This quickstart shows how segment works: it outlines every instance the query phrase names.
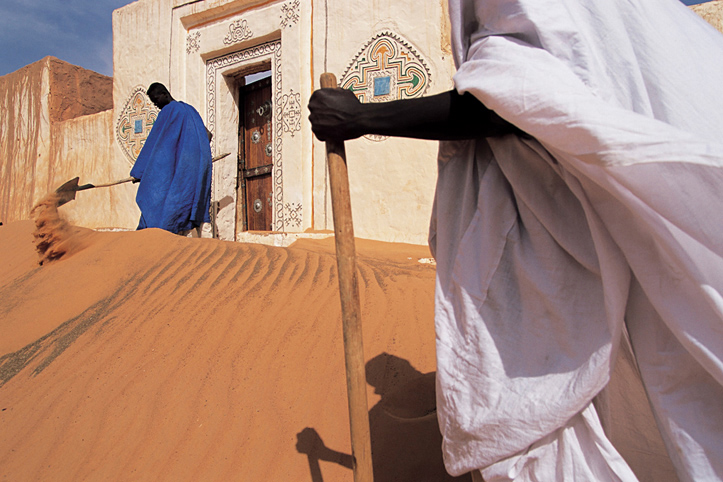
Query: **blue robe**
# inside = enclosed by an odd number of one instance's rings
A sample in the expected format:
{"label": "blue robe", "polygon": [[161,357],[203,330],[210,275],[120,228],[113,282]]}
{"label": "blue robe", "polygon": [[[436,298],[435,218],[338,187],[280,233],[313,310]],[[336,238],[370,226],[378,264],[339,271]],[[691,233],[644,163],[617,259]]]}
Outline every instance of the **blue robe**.
{"label": "blue robe", "polygon": [[129,175],[141,180],[137,193],[136,200],[141,212],[141,218],[137,229],[155,227],[177,233],[199,226],[204,222],[210,222],[209,210],[210,206],[212,164],[210,146],[205,126],[198,112],[191,106],[182,102],[173,101],[163,107]]}

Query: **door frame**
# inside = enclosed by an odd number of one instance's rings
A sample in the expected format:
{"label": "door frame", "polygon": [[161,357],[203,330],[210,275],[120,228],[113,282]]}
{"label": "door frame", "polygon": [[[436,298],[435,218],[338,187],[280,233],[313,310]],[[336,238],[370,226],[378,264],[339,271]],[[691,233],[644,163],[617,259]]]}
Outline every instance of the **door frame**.
{"label": "door frame", "polygon": [[[234,145],[238,144],[238,129],[241,121],[238,117],[240,84],[245,76],[265,70],[271,70],[272,99],[273,103],[272,124],[273,167],[272,174],[273,195],[272,200],[272,224],[274,232],[284,232],[286,223],[285,216],[283,162],[282,158],[283,142],[280,122],[281,118],[282,92],[281,57],[282,49],[280,40],[274,40],[207,60],[206,67],[207,127],[214,135],[211,145],[213,155],[218,155],[217,148],[219,135],[234,135]],[[235,210],[232,215],[234,239],[238,237],[237,216]],[[238,160],[236,156],[234,167],[234,184],[238,183]],[[214,194],[223,199],[228,193],[218,193],[214,185]]]}

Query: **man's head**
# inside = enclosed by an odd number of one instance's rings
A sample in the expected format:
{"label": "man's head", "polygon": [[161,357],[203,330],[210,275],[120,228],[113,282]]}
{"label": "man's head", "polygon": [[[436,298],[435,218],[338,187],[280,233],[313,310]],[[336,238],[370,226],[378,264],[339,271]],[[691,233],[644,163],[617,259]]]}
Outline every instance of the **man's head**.
{"label": "man's head", "polygon": [[151,84],[147,90],[147,94],[152,102],[160,109],[169,103],[174,100],[170,93],[164,85],[156,82]]}

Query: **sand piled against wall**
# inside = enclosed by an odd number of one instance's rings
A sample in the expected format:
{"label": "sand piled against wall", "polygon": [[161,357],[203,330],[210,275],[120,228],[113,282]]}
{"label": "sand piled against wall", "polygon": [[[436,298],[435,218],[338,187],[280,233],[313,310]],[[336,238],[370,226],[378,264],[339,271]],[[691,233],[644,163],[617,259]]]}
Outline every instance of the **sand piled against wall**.
{"label": "sand piled against wall", "polygon": [[[100,233],[81,229],[86,248],[40,267],[33,243],[34,223],[23,221],[0,226],[0,396],[0,478],[10,480],[188,480],[329,481],[352,480],[339,300],[332,240],[297,242],[291,249],[184,238],[157,230],[123,233]],[[359,273],[369,385],[368,392],[377,481],[445,480],[434,408],[434,351],[433,302],[434,267],[416,260],[430,255],[423,247],[359,242]]]}

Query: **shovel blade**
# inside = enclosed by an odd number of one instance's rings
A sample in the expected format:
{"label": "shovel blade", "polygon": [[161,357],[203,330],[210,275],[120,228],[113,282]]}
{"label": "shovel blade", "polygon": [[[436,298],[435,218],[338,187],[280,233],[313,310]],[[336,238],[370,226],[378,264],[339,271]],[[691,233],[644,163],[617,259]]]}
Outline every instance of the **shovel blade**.
{"label": "shovel blade", "polygon": [[75,199],[78,188],[79,176],[65,183],[58,188],[55,191],[58,196],[57,206],[59,207]]}

